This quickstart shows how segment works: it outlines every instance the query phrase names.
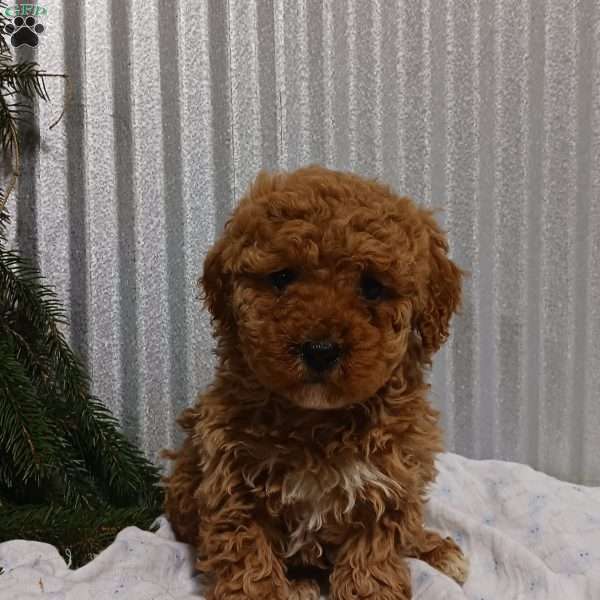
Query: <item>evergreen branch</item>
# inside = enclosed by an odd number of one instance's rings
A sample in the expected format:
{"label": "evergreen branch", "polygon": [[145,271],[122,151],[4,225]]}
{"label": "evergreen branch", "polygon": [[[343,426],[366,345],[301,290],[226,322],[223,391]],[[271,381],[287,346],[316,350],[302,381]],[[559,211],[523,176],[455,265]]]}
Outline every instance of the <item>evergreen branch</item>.
{"label": "evergreen branch", "polygon": [[[0,47],[0,147],[4,153],[12,155],[15,163],[10,182],[5,193],[4,201],[0,201],[0,212],[2,211],[20,173],[20,156],[18,122],[28,120],[33,111],[33,101],[37,98],[47,101],[49,96],[46,86],[46,80],[50,78],[59,77],[69,81],[65,75],[50,73],[41,70],[35,62],[12,63],[12,57],[9,50],[3,52]],[[51,130],[62,118],[65,112],[67,101],[62,112],[50,127]],[[9,103],[8,99],[13,96],[20,98],[18,102]],[[68,101],[70,101],[71,87],[67,85]]]}
{"label": "evergreen branch", "polygon": [[[67,85],[65,107],[51,129],[60,121],[72,96],[70,81],[65,76],[45,72],[32,62],[15,64],[9,47],[0,34],[0,148],[14,160],[10,183],[0,193],[0,457],[0,542],[15,538],[33,539],[54,544],[66,555],[72,553],[74,567],[84,563],[111,542],[116,534],[127,525],[150,526],[162,509],[162,490],[159,486],[159,471],[119,432],[118,423],[102,403],[91,395],[88,375],[64,338],[61,327],[66,321],[65,313],[54,291],[46,286],[32,263],[6,248],[8,215],[3,210],[20,173],[19,121],[29,120],[35,106],[35,99],[49,100],[46,83],[49,78],[64,77]],[[1,10],[7,4],[0,0],[0,29],[8,21]]]}
{"label": "evergreen branch", "polygon": [[61,506],[48,507],[38,506],[0,506],[0,542],[16,539],[36,540],[54,545],[67,560],[72,559],[70,566],[76,568],[88,561],[112,543],[118,532],[128,526],[135,526],[147,530],[151,528],[161,511],[136,508],[117,509],[101,505],[88,510],[75,510]]}
{"label": "evergreen branch", "polygon": [[0,189],[0,248],[7,243],[7,236],[8,238],[7,230],[10,219],[8,213],[2,210],[5,203],[5,199],[6,197],[4,192]]}
{"label": "evergreen branch", "polygon": [[8,93],[21,95],[31,101],[35,98],[39,98],[43,100],[49,100],[48,94],[45,84],[45,79],[48,75],[44,71],[39,69],[37,63],[33,62],[27,62],[12,64],[5,62],[0,62],[0,94],[5,95]]}
{"label": "evergreen branch", "polygon": [[23,111],[23,108],[21,112],[12,105],[7,102],[4,94],[0,94],[0,146],[4,153],[13,153],[16,147],[16,142],[18,139],[18,132],[17,123]]}
{"label": "evergreen branch", "polygon": [[118,429],[118,423],[107,408],[96,398],[89,394],[89,381],[78,359],[73,353],[61,335],[55,335],[49,350],[56,368],[56,379],[74,420],[74,426],[69,429],[73,444],[81,448],[90,469],[99,476],[106,494],[110,501],[122,506],[134,502],[142,502],[148,506],[160,505],[162,501],[162,492],[157,486],[160,480],[159,471],[125,437]]}
{"label": "evergreen branch", "polygon": [[59,323],[67,322],[54,291],[40,283],[40,275],[32,265],[11,251],[0,250],[0,290],[4,289],[6,305],[16,307],[22,317],[36,332],[44,346],[48,363],[53,374],[56,396],[60,398],[64,406],[55,402],[49,405],[49,410],[56,410],[60,405],[62,422],[66,423],[65,434],[75,448],[81,448],[82,456],[91,472],[98,474],[98,482],[106,498],[120,505],[136,502],[152,505],[161,504],[162,492],[157,486],[160,479],[158,469],[147,460],[124,436],[118,429],[118,423],[103,404],[89,393],[89,380],[80,362],[70,349],[58,327]]}
{"label": "evergreen branch", "polygon": [[4,10],[7,6],[6,2],[0,1],[0,55],[10,54],[10,49],[7,43],[4,38],[1,34],[4,30],[5,25],[8,24],[8,17],[5,15]]}
{"label": "evergreen branch", "polygon": [[15,501],[15,482],[19,480],[15,473],[14,465],[7,460],[0,462],[0,505],[2,504],[2,500],[4,500],[11,496],[12,491],[12,500]]}
{"label": "evergreen branch", "polygon": [[[12,449],[12,459],[0,475],[0,488],[21,502],[39,502],[44,499],[59,498],[72,507],[88,506],[99,498],[99,492],[81,457],[76,454],[61,427],[61,420],[52,417],[50,408],[59,404],[51,404],[47,399],[48,391],[43,387],[50,377],[40,377],[38,371],[40,359],[23,355],[27,352],[34,355],[24,338],[6,326],[3,319],[0,323],[0,331],[3,335],[0,344],[0,404],[2,408],[0,415],[0,448],[7,458]],[[38,386],[25,397],[19,392],[23,384],[33,387],[37,382]],[[44,463],[38,473],[31,474],[27,471],[39,465],[41,457]],[[7,346],[17,349],[6,357],[5,352]],[[34,459],[23,451],[24,447],[30,447]],[[8,385],[2,385],[8,378]]]}
{"label": "evergreen branch", "polygon": [[[2,35],[0,35],[0,55],[9,53],[10,51],[8,44]],[[6,17],[0,11],[0,31],[4,31],[4,27],[7,21]]]}
{"label": "evergreen branch", "polygon": [[[30,379],[38,383],[38,401],[47,409],[47,424],[51,432],[55,453],[50,457],[55,474],[54,480],[55,496],[62,496],[66,504],[73,507],[88,506],[100,497],[100,493],[81,456],[77,455],[69,441],[68,431],[65,430],[66,416],[58,413],[62,405],[61,399],[57,397],[53,388],[53,377],[48,367],[43,347],[33,347],[40,346],[37,332],[31,332],[28,339],[13,328],[7,319],[0,319],[0,333],[10,339],[16,349],[16,358],[25,368]],[[31,493],[39,497],[42,492],[32,489]]]}
{"label": "evergreen branch", "polygon": [[5,457],[11,457],[15,478],[14,485],[20,482],[26,484],[30,482],[37,483],[51,476],[52,464],[47,460],[56,454],[50,429],[47,423],[46,412],[37,399],[37,391],[27,375],[26,371],[15,356],[15,350],[8,339],[3,336],[0,340],[0,402],[2,409],[0,413],[0,450]]}
{"label": "evergreen branch", "polygon": [[12,174],[3,196],[0,200],[0,213],[3,213],[7,203],[9,197],[16,185],[17,180],[20,174],[21,163],[20,162],[20,147],[18,135],[14,141],[15,148],[14,157],[14,164],[12,170]]}
{"label": "evergreen branch", "polygon": [[27,321],[45,337],[52,334],[63,336],[58,330],[57,325],[66,323],[66,317],[54,291],[41,283],[42,277],[31,261],[20,256],[12,250],[1,249],[0,254],[0,289],[6,302],[11,299],[10,305],[14,307],[19,306]]}
{"label": "evergreen branch", "polygon": [[160,479],[158,469],[145,458],[138,449],[131,444],[118,429],[118,424],[105,406],[96,397],[76,398],[67,391],[66,396],[71,396],[74,403],[73,410],[77,417],[77,427],[71,429],[73,443],[81,446],[90,471],[98,474],[107,498],[117,506],[126,506],[132,503],[141,503],[145,506],[153,507],[162,506],[162,490],[158,486]]}

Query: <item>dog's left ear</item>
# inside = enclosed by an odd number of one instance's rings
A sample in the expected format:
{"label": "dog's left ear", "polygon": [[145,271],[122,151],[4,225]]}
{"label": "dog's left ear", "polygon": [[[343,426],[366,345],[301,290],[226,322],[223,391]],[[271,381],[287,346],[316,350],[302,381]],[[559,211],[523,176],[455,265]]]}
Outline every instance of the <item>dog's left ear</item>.
{"label": "dog's left ear", "polygon": [[428,359],[441,347],[448,337],[450,320],[459,307],[461,299],[461,285],[463,273],[457,265],[448,258],[448,242],[445,234],[439,227],[434,219],[432,211],[420,210],[420,214],[423,221],[428,238],[430,263],[430,270],[421,305],[415,317],[414,325],[422,340],[423,348]]}

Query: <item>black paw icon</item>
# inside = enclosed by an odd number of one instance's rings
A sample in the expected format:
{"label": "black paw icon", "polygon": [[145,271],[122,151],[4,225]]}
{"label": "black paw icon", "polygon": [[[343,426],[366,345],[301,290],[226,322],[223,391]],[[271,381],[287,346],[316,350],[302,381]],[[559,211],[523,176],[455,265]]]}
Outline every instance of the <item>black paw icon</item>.
{"label": "black paw icon", "polygon": [[11,36],[11,42],[14,47],[18,47],[25,44],[31,47],[37,46],[39,40],[38,35],[44,31],[44,26],[40,23],[36,23],[36,19],[30,16],[25,19],[17,15],[9,24],[4,26],[4,33]]}

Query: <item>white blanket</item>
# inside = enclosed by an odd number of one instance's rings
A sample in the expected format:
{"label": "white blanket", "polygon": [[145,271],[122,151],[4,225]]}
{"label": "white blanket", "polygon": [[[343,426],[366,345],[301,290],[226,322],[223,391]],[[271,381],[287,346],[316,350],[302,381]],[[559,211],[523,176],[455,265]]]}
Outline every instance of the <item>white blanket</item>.
{"label": "white blanket", "polygon": [[[600,600],[600,488],[588,488],[559,481],[521,465],[496,461],[473,461],[449,453],[439,459],[439,477],[432,491],[428,511],[428,524],[440,532],[452,534],[470,557],[471,572],[464,589],[420,561],[410,560],[413,579],[413,597],[417,600],[511,600],[515,599]],[[75,571],[69,569],[54,547],[41,543],[16,541],[0,544],[0,600],[52,599],[57,600],[119,600],[190,600],[201,597],[201,585],[198,577],[193,574],[191,548],[174,540],[167,522],[162,520],[159,531],[154,534],[131,527],[122,531],[112,545],[89,564]]]}

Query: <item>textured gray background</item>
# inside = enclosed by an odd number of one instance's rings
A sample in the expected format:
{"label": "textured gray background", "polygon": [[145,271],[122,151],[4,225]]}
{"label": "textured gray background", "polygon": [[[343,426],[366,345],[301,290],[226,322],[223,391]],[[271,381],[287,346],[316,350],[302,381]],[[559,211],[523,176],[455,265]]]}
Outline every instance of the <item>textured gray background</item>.
{"label": "textured gray background", "polygon": [[455,259],[469,271],[463,315],[455,320],[453,338],[435,364],[433,401],[441,408],[449,448],[469,456],[519,460],[571,480],[600,484],[600,4],[592,0],[450,0],[396,1],[238,0],[194,1],[52,0],[36,57],[47,70],[70,74],[75,93],[65,119],[51,131],[47,127],[59,114],[64,94],[58,81],[49,87],[55,102],[39,107],[40,146],[29,148],[18,193],[11,201],[15,239],[25,252],[36,255],[43,270],[70,307],[72,340],[90,366],[96,390],[150,455],[175,442],[174,417],[210,379],[213,362],[207,316],[200,311],[194,286],[204,255],[230,209],[259,168],[286,169],[314,161],[382,178],[420,202],[444,207]]}

